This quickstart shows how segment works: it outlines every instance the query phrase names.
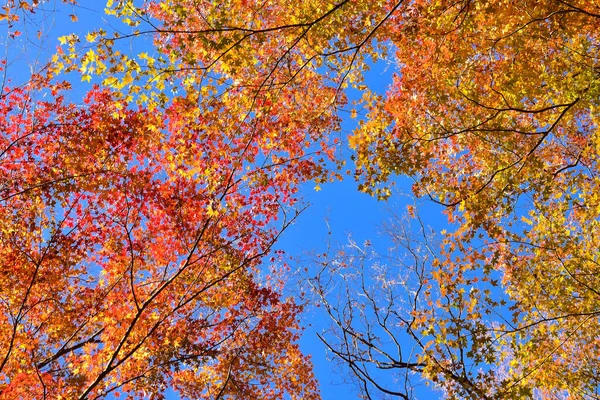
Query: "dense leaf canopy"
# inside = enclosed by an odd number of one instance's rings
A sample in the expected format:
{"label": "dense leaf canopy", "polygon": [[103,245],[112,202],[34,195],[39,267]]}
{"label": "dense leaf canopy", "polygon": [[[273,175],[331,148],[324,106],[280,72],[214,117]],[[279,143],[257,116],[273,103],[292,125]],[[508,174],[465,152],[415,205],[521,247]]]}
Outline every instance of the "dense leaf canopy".
{"label": "dense leaf canopy", "polygon": [[[8,55],[0,65],[3,75],[0,107],[0,398],[98,398],[113,392],[159,399],[169,387],[190,398],[317,398],[318,391],[309,360],[297,349],[299,305],[281,295],[287,272],[271,249],[283,230],[297,217],[298,185],[312,179],[318,186],[341,176],[345,156],[337,150],[348,144],[352,149],[360,189],[384,199],[390,197],[394,175],[412,177],[414,194],[443,205],[451,228],[435,243],[422,228],[416,253],[408,234],[396,236],[413,261],[403,263],[407,278],[398,286],[388,274],[379,274],[384,302],[372,309],[377,315],[385,309],[408,334],[416,353],[409,360],[393,359],[388,369],[408,371],[444,389],[448,398],[520,398],[524,396],[590,398],[599,397],[600,324],[599,203],[600,4],[592,1],[490,0],[335,1],[233,0],[108,0],[104,11],[109,22],[84,34],[60,36],[56,52],[36,62],[26,80]],[[331,307],[323,285],[341,264],[352,266],[360,257],[328,262],[313,285],[339,329],[354,332],[329,346],[365,385],[383,389],[373,377],[353,368],[353,350],[377,345],[377,338],[359,330]],[[9,49],[24,34],[29,44],[54,35],[46,23],[50,10],[46,1],[7,1],[0,14]],[[390,61],[396,73],[386,95],[379,95],[368,87],[368,68],[379,61]],[[348,297],[349,305],[365,298],[378,305],[367,284],[351,287],[364,295]],[[357,128],[346,137],[340,129],[343,115],[357,119]],[[62,6],[77,21],[77,0],[66,0]],[[392,301],[398,290],[410,297],[408,305]],[[409,398],[412,391],[387,390],[388,394]],[[393,339],[396,335],[387,323],[378,325]],[[348,88],[360,96],[349,103]]]}

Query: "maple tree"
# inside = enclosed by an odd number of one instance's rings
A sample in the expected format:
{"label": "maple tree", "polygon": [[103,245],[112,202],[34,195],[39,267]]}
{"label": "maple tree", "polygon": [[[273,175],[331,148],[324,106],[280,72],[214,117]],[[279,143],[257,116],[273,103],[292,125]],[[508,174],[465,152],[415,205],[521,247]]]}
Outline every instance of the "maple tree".
{"label": "maple tree", "polygon": [[[9,227],[9,232],[45,231],[39,239],[25,238],[27,244],[41,243],[38,257],[31,256],[40,270],[57,243],[70,243],[80,256],[71,256],[73,273],[56,274],[64,281],[48,281],[48,290],[55,291],[67,310],[51,310],[53,325],[36,316],[29,293],[39,293],[37,271],[30,279],[31,287],[16,289],[18,310],[25,309],[32,322],[26,325],[19,311],[5,323],[7,340],[4,394],[27,390],[39,397],[49,391],[69,397],[96,398],[111,392],[158,396],[169,386],[189,398],[243,398],[318,397],[309,361],[296,347],[298,307],[290,300],[280,300],[278,276],[272,271],[266,285],[257,281],[261,263],[289,221],[285,218],[295,204],[298,184],[311,178],[319,184],[334,177],[325,164],[334,156],[335,133],[339,128],[338,107],[345,102],[343,90],[346,81],[357,79],[349,68],[371,44],[350,45],[341,40],[326,56],[317,46],[335,36],[334,26],[347,18],[334,12],[341,6],[322,9],[320,4],[307,4],[305,9],[278,4],[250,6],[243,1],[226,8],[220,2],[171,1],[167,2],[108,2],[107,14],[118,17],[132,33],[96,30],[83,37],[69,35],[58,38],[61,46],[47,69],[50,77],[39,86],[44,90],[55,78],[73,72],[81,74],[82,81],[102,83],[89,91],[83,107],[67,103],[60,90],[52,90],[53,101],[35,103],[23,117],[49,129],[36,128],[31,141],[16,127],[31,121],[11,121],[17,134],[6,142],[15,156],[33,160],[30,182],[7,184],[11,201],[40,196],[31,213],[47,210],[27,231]],[[142,41],[149,37],[154,41],[141,52],[126,52],[120,47],[126,40]],[[330,69],[344,69],[327,78],[316,70],[324,57],[331,59]],[[27,389],[17,383],[14,372],[23,370],[32,385]],[[26,368],[20,366],[16,348],[25,348],[30,360]],[[363,5],[353,12],[361,26],[369,9]],[[16,334],[26,327],[33,344]],[[6,209],[25,210],[25,206],[16,202]],[[20,101],[6,96],[7,108]],[[327,25],[327,32],[311,28]],[[34,304],[47,299],[37,295]]]}
{"label": "maple tree", "polygon": [[[3,83],[0,115],[3,131],[0,153],[1,245],[0,388],[2,397],[96,398],[112,392],[159,398],[169,386],[189,397],[221,398],[318,397],[309,362],[296,346],[299,306],[280,296],[284,272],[273,269],[262,279],[273,245],[294,216],[299,184],[313,179],[318,185],[339,176],[330,161],[343,163],[336,151],[343,111],[357,117],[359,126],[347,140],[353,148],[361,189],[386,199],[390,194],[388,178],[397,173],[415,178],[414,193],[444,205],[453,227],[427,259],[414,258],[411,284],[420,289],[404,318],[420,353],[402,366],[445,388],[448,397],[504,398],[565,392],[575,397],[598,396],[598,266],[596,233],[599,219],[597,165],[599,79],[598,4],[585,1],[362,1],[301,1],[108,0],[105,12],[118,27],[62,36],[57,53],[24,84]],[[378,95],[364,83],[371,62],[394,58],[398,69],[387,95]],[[44,7],[44,2],[10,0],[0,14],[13,33]],[[83,101],[76,102],[69,79],[74,72],[91,85]],[[348,106],[346,88],[358,90],[363,98]],[[353,370],[363,382],[378,383],[360,372]],[[402,398],[411,392],[391,390]],[[500,374],[493,366],[506,365]]]}
{"label": "maple tree", "polygon": [[[598,397],[598,335],[599,326],[597,229],[599,221],[597,163],[600,86],[598,21],[600,16],[598,3],[581,1],[452,2],[416,1],[391,18],[389,39],[395,43],[400,68],[386,97],[372,103],[370,114],[351,139],[358,150],[357,161],[364,189],[386,196],[385,180],[392,173],[408,174],[415,179],[414,192],[444,205],[450,221],[457,227],[444,238],[442,258],[431,265],[430,287],[439,289],[442,298],[432,299],[436,307],[451,307],[457,315],[452,332],[441,328],[424,355],[444,361],[460,372],[461,379],[453,379],[439,364],[425,371],[430,377],[445,376],[448,393],[464,395],[476,387],[483,392],[470,397],[517,397],[527,394],[550,398],[561,391],[575,398]],[[487,315],[500,307],[491,294],[499,291],[478,286],[501,283],[513,306],[495,326]],[[498,365],[510,365],[503,377],[482,366],[491,359]],[[424,314],[423,330],[437,318]]]}
{"label": "maple tree", "polygon": [[[448,397],[487,398],[543,397],[598,398],[598,359],[599,301],[598,290],[598,137],[600,78],[598,23],[600,7],[596,2],[576,1],[447,2],[413,1],[390,18],[387,35],[395,47],[398,70],[387,94],[367,100],[368,113],[350,139],[356,149],[357,173],[363,190],[384,197],[390,196],[388,178],[394,174],[407,174],[414,179],[413,191],[442,205],[454,229],[446,234],[438,250],[425,261],[418,259],[412,267],[423,266],[414,279],[414,306],[403,308],[408,314],[399,316],[396,304],[386,303],[403,291],[391,279],[389,293],[374,310],[375,314],[391,313],[390,319],[416,333],[422,374],[444,388]],[[335,349],[349,361],[377,339],[352,348],[354,336]],[[334,315],[344,333],[350,323]]]}
{"label": "maple tree", "polygon": [[[170,96],[168,101],[142,104],[116,89],[92,85],[81,103],[75,102],[70,82],[60,80],[57,55],[52,64],[31,76],[25,85],[4,84],[0,106],[2,133],[0,170],[1,230],[0,398],[100,398],[109,394],[161,398],[169,387],[188,398],[316,398],[318,394],[309,359],[301,354],[297,346],[299,305],[281,295],[282,280],[275,254],[273,268],[268,266],[272,245],[293,218],[298,183],[322,175],[318,161],[311,159],[303,145],[307,140],[318,146],[323,133],[335,125],[336,120],[308,109],[295,121],[273,121],[248,103],[269,102],[269,98],[250,99],[230,88],[201,86],[201,90],[224,90],[200,103],[196,91]],[[40,10],[32,6],[15,8],[10,24],[18,27],[19,17]],[[283,124],[288,135],[277,135]]]}

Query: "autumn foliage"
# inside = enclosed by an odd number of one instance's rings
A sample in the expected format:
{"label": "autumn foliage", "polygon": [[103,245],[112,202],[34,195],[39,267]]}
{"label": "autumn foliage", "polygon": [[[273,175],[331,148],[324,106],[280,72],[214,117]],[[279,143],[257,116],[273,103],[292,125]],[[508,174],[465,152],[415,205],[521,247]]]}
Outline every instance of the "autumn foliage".
{"label": "autumn foliage", "polygon": [[[385,98],[371,104],[369,114],[351,139],[357,150],[358,173],[366,190],[386,196],[386,179],[392,174],[407,174],[415,178],[414,193],[443,205],[456,230],[447,234],[440,251],[425,269],[422,300],[445,310],[445,318],[425,308],[417,313],[416,324],[433,337],[422,349],[426,375],[441,380],[450,394],[478,398],[506,398],[568,396],[575,398],[598,397],[598,333],[600,329],[598,247],[598,188],[600,72],[599,4],[585,1],[444,2],[414,1],[390,18],[389,39],[394,42],[399,69]],[[501,304],[512,303],[509,310]]]}
{"label": "autumn foliage", "polygon": [[[296,123],[270,121],[268,116],[245,119],[243,111],[259,113],[250,103],[267,104],[268,98],[251,99],[234,89],[210,97],[210,104],[198,105],[198,93],[189,92],[152,105],[139,105],[111,88],[91,87],[80,104],[69,100],[71,85],[52,76],[51,68],[31,78],[26,86],[4,86],[0,113],[2,131],[1,192],[1,254],[0,393],[3,398],[97,398],[120,393],[136,397],[160,398],[168,387],[189,398],[316,398],[317,393],[310,362],[297,348],[299,306],[281,297],[281,279],[271,249],[280,232],[296,217],[292,208],[298,182],[319,176],[318,164],[305,157],[304,141],[316,141],[332,121],[321,114],[298,118]],[[283,124],[288,135],[277,136]]]}
{"label": "autumn foliage", "polygon": [[[4,59],[0,119],[0,398],[100,398],[110,393],[159,399],[170,388],[187,398],[318,398],[309,358],[297,349],[300,305],[282,295],[287,269],[272,249],[282,231],[297,217],[298,186],[312,179],[318,186],[338,177],[345,158],[336,145],[352,146],[360,189],[387,199],[394,175],[412,176],[415,194],[443,205],[451,227],[434,247],[420,228],[420,252],[406,270],[410,307],[382,303],[405,330],[416,352],[410,360],[392,360],[389,369],[407,371],[444,389],[449,398],[516,398],[562,394],[578,398],[598,396],[599,347],[598,234],[600,181],[597,174],[600,83],[599,5],[588,1],[324,1],[109,0],[104,11],[110,24],[56,38],[59,46],[25,78]],[[12,41],[36,25],[38,38],[53,34],[33,19],[49,11],[45,2],[10,0],[0,14]],[[396,72],[386,95],[376,94],[365,81],[371,64],[390,59]],[[352,134],[343,137],[340,125],[344,115],[356,117],[359,124]],[[343,328],[345,321],[329,306],[318,282],[312,282],[333,319]],[[352,368],[352,348],[329,348]],[[353,329],[356,342],[375,348],[377,343]],[[69,0],[63,5],[77,21],[77,2]],[[411,391],[391,390],[386,393],[409,399]],[[380,288],[393,297],[397,287],[390,282]],[[413,242],[403,234],[399,243],[410,251]],[[361,381],[380,389],[375,376]],[[350,104],[347,89],[360,96]],[[368,286],[351,289],[369,293]]]}

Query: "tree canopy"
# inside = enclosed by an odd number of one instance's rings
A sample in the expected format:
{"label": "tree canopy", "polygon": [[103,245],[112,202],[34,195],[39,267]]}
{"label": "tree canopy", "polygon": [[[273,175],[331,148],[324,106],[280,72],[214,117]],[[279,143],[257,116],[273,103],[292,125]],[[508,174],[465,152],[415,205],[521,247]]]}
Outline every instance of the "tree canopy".
{"label": "tree canopy", "polygon": [[[435,241],[419,222],[418,211],[410,207],[408,220],[389,229],[403,251],[389,268],[375,275],[365,258],[340,253],[318,263],[323,267],[311,284],[337,326],[337,340],[323,339],[363,385],[366,397],[374,389],[406,399],[414,395],[409,386],[387,389],[359,363],[401,372],[406,379],[423,379],[444,390],[447,398],[599,397],[600,269],[598,255],[599,202],[600,4],[588,1],[520,0],[305,1],[261,0],[108,0],[104,11],[107,24],[89,27],[88,32],[57,37],[58,47],[32,65],[27,77],[11,52],[25,35],[28,46],[54,40],[48,2],[8,0],[0,13],[9,51],[0,64],[3,75],[0,108],[0,398],[99,398],[111,393],[159,399],[169,387],[189,398],[318,398],[309,358],[298,349],[300,304],[281,293],[289,270],[272,249],[283,230],[298,216],[299,185],[310,180],[320,186],[345,175],[344,145],[352,147],[357,188],[385,200],[391,196],[394,176],[411,176],[414,195],[442,205],[450,225]],[[349,278],[339,267],[356,268],[357,285],[346,279],[347,305],[372,311],[347,315],[330,302],[327,282]],[[369,87],[368,71],[375,63],[388,61],[394,70],[393,81],[383,96]],[[407,359],[380,346],[380,335],[415,350]],[[83,3],[67,0],[56,8],[69,11],[74,22]],[[358,127],[347,135],[340,125],[350,115]],[[381,282],[374,293],[367,279]],[[371,356],[377,348],[386,360]]]}

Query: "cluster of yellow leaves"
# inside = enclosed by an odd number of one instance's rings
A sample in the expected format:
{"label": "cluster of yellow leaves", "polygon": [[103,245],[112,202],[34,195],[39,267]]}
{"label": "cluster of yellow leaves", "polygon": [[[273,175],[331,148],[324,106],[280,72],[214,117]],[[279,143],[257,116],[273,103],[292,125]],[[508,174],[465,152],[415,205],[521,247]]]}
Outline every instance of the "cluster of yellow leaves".
{"label": "cluster of yellow leaves", "polygon": [[[443,296],[454,298],[453,304],[486,325],[472,310],[492,304],[480,297],[469,300],[460,292],[473,284],[463,279],[463,274],[502,273],[503,286],[514,305],[507,320],[482,342],[481,352],[489,351],[496,365],[509,358],[514,368],[492,381],[485,381],[487,373],[472,377],[468,384],[444,375],[463,389],[472,383],[487,390],[487,394],[501,397],[522,396],[536,388],[543,396],[564,390],[575,398],[597,395],[598,348],[597,333],[600,328],[599,261],[598,257],[600,210],[598,203],[600,66],[599,5],[584,1],[561,2],[520,0],[502,1],[413,1],[392,17],[387,36],[395,45],[399,70],[386,98],[367,99],[370,113],[350,140],[357,151],[358,171],[364,190],[387,197],[387,178],[393,174],[407,174],[415,178],[415,192],[445,206],[448,217],[458,227],[446,241],[447,255],[433,278]],[[447,347],[436,347],[437,357],[457,361],[462,344],[453,343]],[[504,351],[500,338],[509,339],[510,351]]]}

